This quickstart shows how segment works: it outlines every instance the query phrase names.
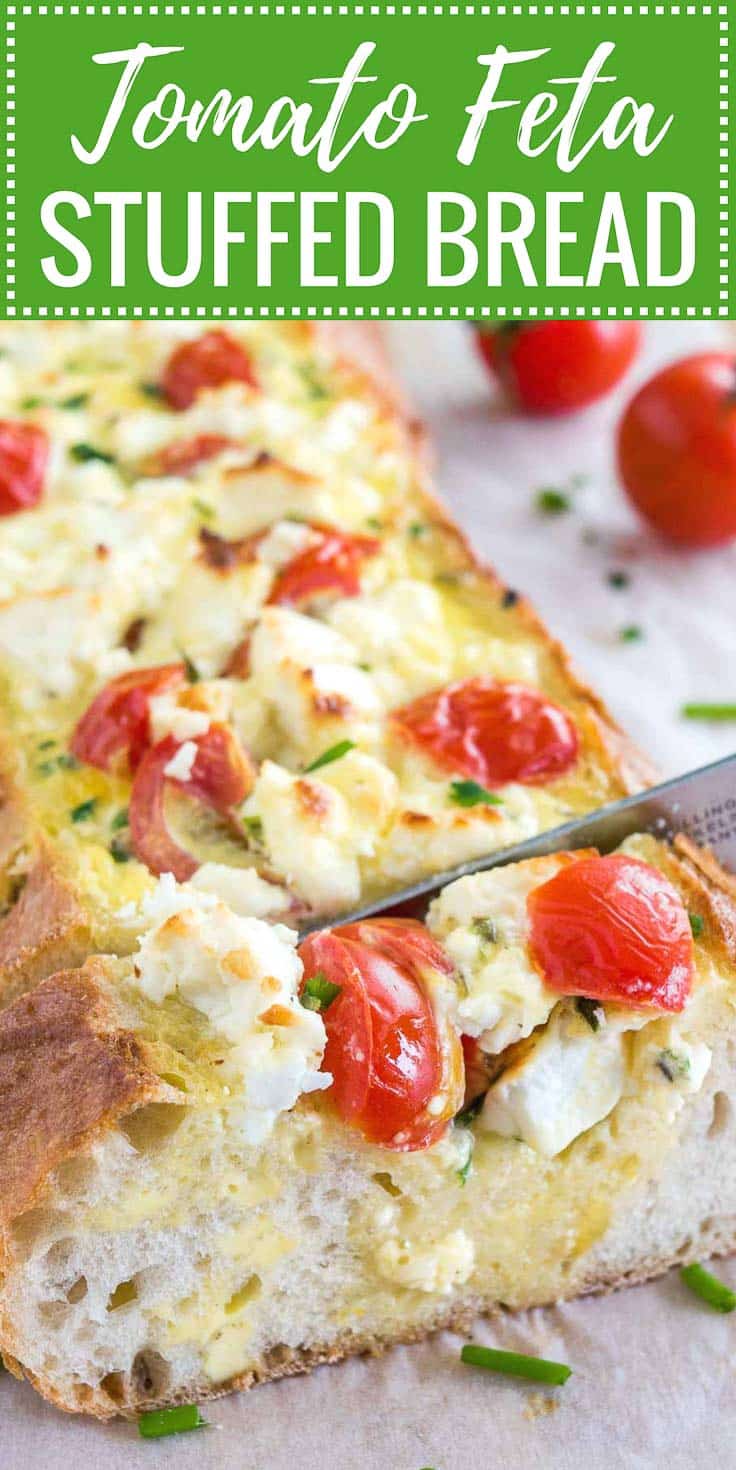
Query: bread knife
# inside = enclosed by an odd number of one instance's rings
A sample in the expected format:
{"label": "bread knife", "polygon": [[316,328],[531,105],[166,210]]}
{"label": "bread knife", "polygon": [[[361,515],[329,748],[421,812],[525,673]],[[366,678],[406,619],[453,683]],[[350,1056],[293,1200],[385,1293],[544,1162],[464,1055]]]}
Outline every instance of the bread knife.
{"label": "bread knife", "polygon": [[736,873],[736,753],[608,805],[577,819],[545,831],[533,837],[422,880],[406,888],[331,920],[313,916],[300,925],[300,937],[333,923],[343,924],[409,907],[413,913],[421,913],[438,891],[461,877],[562,850],[594,847],[604,854],[616,848],[628,836],[642,831],[666,840],[683,833],[700,846],[709,848],[724,867]]}

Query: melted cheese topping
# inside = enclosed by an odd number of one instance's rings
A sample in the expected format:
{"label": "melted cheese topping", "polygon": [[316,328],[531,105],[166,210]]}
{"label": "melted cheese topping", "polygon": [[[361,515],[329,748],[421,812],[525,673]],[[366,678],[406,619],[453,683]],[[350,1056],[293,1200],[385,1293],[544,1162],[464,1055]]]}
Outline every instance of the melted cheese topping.
{"label": "melted cheese topping", "polygon": [[[155,389],[172,349],[199,331],[193,324],[28,324],[0,326],[0,414],[37,423],[50,439],[50,462],[41,505],[4,519],[0,550],[0,692],[36,823],[56,841],[63,836],[74,880],[94,907],[100,945],[113,944],[109,925],[121,890],[151,886],[114,827],[129,798],[129,782],[65,762],[73,725],[106,682],[120,672],[186,657],[200,679],[229,691],[224,715],[176,694],[153,700],[153,733],[190,741],[203,731],[206,716],[229,719],[261,774],[245,829],[198,829],[189,845],[205,863],[257,868],[298,902],[330,913],[448,865],[515,841],[621,793],[607,769],[595,725],[543,638],[467,561],[455,537],[422,501],[413,451],[401,425],[353,374],[300,327],[273,324],[227,325],[252,356],[259,387],[235,383],[202,392],[184,412],[173,412]],[[530,681],[572,711],[581,735],[581,758],[572,773],[543,787],[505,787],[501,806],[460,809],[451,800],[450,775],[394,738],[390,709],[443,683],[479,674]],[[277,570],[312,543],[311,520],[379,539],[379,551],[363,561],[357,597],[322,596],[306,613],[267,604]],[[326,816],[320,844],[312,807],[293,796],[306,767],[326,750],[347,740],[374,766],[336,765],[320,772]],[[202,434],[228,439],[221,451],[181,474],[163,473],[164,451]],[[71,811],[92,797],[95,805],[84,822],[72,823]],[[249,553],[246,538],[265,532]]]}

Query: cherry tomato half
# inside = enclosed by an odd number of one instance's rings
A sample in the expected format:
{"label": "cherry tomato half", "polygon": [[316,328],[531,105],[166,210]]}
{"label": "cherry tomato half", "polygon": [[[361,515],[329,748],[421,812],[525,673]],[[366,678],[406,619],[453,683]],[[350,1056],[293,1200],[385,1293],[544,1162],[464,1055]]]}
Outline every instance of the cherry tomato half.
{"label": "cherry tomato half", "polygon": [[219,813],[226,815],[245,798],[253,784],[253,772],[246,755],[227,726],[214,724],[195,740],[197,751],[190,777],[185,782],[166,775],[166,767],[182,743],[169,735],[147,750],[136,770],[129,805],[129,821],[132,846],[137,857],[157,876],[170,871],[179,883],[189,880],[200,863],[173,839],[166,821],[164,802],[167,781]]}
{"label": "cherry tomato half", "polygon": [[278,573],[268,600],[271,603],[292,606],[304,603],[325,595],[344,597],[357,596],[360,591],[360,571],[363,561],[378,552],[381,544],[376,538],[346,533],[331,527],[314,524],[311,528],[321,538],[290,560]]}
{"label": "cherry tomato half", "polygon": [[190,407],[202,389],[219,387],[231,381],[241,381],[253,387],[258,385],[249,355],[238,341],[222,330],[210,330],[194,340],[184,342],[173,352],[164,370],[161,387],[171,407],[180,410]]}
{"label": "cherry tomato half", "polygon": [[304,982],[320,972],[341,990],[323,1014],[328,1039],[322,1067],[334,1076],[330,1095],[342,1119],[358,1128],[370,1141],[401,1152],[425,1148],[441,1137],[463,1098],[462,1051],[455,1030],[437,1020],[430,998],[433,973],[450,973],[449,961],[423,925],[411,920],[365,921],[310,935],[298,949],[304,965]]}
{"label": "cherry tomato half", "polygon": [[112,680],[99,692],[77,724],[71,739],[71,751],[79,760],[104,770],[109,770],[114,758],[125,753],[130,770],[135,769],[150,742],[149,703],[153,696],[178,687],[186,681],[184,663],[177,663],[129,671]]}
{"label": "cherry tomato half", "polygon": [[623,376],[638,351],[641,335],[640,325],[630,322],[549,321],[534,323],[508,324],[496,329],[475,329],[480,354],[492,371],[501,381],[514,402],[525,411],[545,415],[563,414],[580,409],[606,394]]}
{"label": "cherry tomato half", "polygon": [[0,516],[9,515],[34,507],[41,498],[45,473],[49,454],[49,445],[45,432],[35,425],[12,420],[0,420]]}
{"label": "cherry tomato half", "polygon": [[686,546],[705,547],[736,538],[736,355],[732,353],[705,353],[676,362],[649,380],[630,402],[618,430],[618,460],[621,477],[629,498],[642,515],[663,535]]}
{"label": "cherry tomato half", "polygon": [[661,872],[644,861],[621,854],[594,856],[570,863],[529,895],[527,906],[531,924],[530,952],[547,985],[562,994],[583,996],[642,1008],[651,1007],[665,1011],[681,1011],[688,997],[693,979],[693,941],[687,912],[677,891]]}
{"label": "cherry tomato half", "polygon": [[399,734],[423,750],[445,769],[470,777],[484,785],[509,783],[540,784],[560,776],[576,762],[580,739],[570,716],[538,691],[521,684],[479,677],[462,681],[420,697],[391,715]]}

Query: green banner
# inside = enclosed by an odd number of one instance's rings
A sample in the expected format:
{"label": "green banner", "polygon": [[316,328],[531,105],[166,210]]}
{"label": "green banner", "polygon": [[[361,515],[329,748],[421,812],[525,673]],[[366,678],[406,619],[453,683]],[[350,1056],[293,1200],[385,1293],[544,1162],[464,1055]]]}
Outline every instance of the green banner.
{"label": "green banner", "polygon": [[724,4],[50,4],[5,5],[6,196],[2,314],[7,317],[72,316],[490,316],[734,316],[729,264],[729,112],[728,7]]}

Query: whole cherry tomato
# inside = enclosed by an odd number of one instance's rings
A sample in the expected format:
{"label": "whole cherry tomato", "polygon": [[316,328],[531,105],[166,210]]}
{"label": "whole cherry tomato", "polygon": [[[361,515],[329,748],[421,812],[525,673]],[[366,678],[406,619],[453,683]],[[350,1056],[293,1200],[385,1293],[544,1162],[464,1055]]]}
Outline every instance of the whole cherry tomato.
{"label": "whole cherry tomato", "polygon": [[640,513],[663,535],[683,545],[697,547],[713,546],[736,537],[736,353],[710,353],[699,354],[675,363],[654,376],[638,392],[626,410],[618,430],[618,459],[620,472],[627,494]]}
{"label": "whole cherry tomato", "polygon": [[607,393],[623,376],[638,352],[642,331],[637,323],[565,320],[530,323],[509,323],[494,329],[476,328],[476,337],[481,357],[501,381],[514,402],[525,411],[543,415],[566,414],[586,406]]}
{"label": "whole cherry tomato", "polygon": [[334,1076],[329,1095],[341,1117],[372,1141],[401,1152],[426,1148],[444,1134],[450,1118],[463,1102],[463,1064],[461,1047],[455,1030],[435,1013],[431,999],[433,976],[449,975],[453,971],[447,956],[423,925],[411,920],[367,920],[310,935],[300,947],[305,982],[318,975],[338,987],[338,993],[322,1014],[328,1038],[322,1067]]}
{"label": "whole cherry tomato", "polygon": [[392,719],[399,737],[418,747],[444,769],[474,779],[484,785],[509,783],[538,784],[553,780],[570,769],[577,759],[580,738],[569,714],[537,690],[515,682],[504,682],[481,676],[459,682],[431,692],[393,712]]}
{"label": "whole cherry tomato", "polygon": [[527,908],[531,923],[531,954],[547,985],[565,995],[578,995],[640,1008],[653,1007],[666,1012],[683,1010],[693,980],[693,942],[688,914],[677,891],[660,871],[642,860],[622,854],[592,856],[569,863],[528,895]]}

